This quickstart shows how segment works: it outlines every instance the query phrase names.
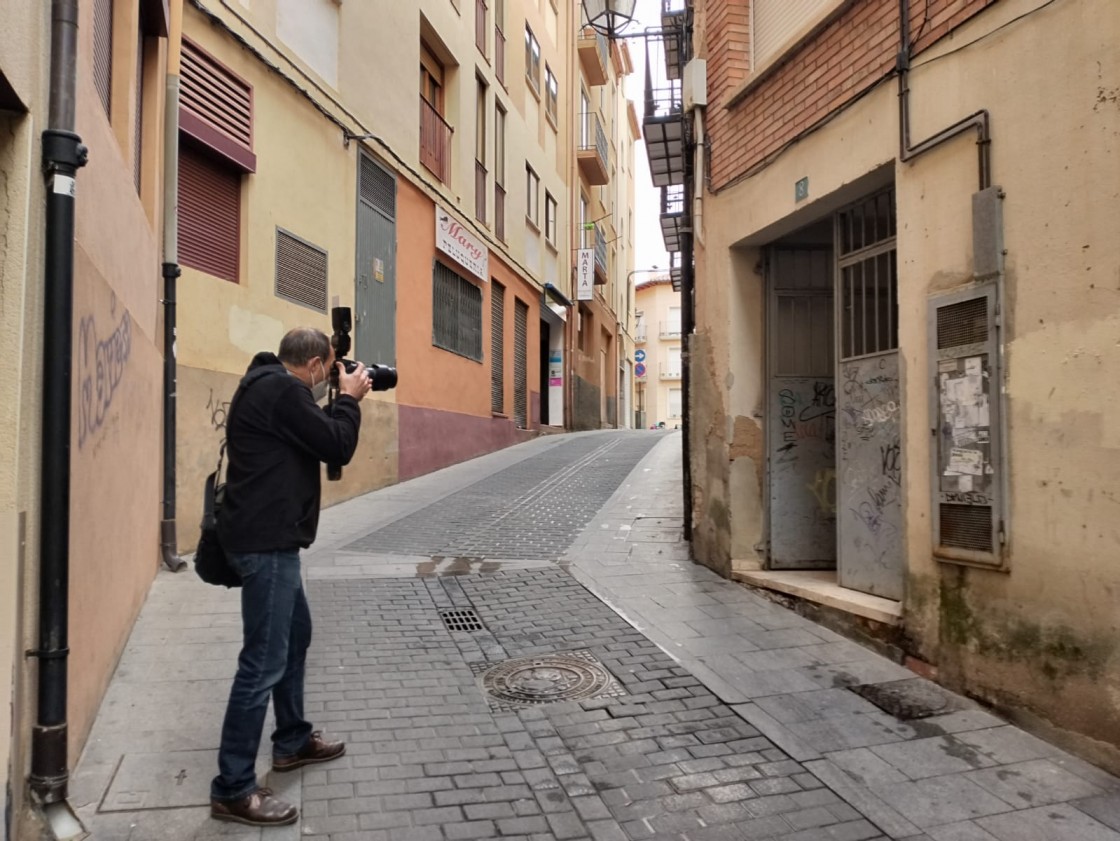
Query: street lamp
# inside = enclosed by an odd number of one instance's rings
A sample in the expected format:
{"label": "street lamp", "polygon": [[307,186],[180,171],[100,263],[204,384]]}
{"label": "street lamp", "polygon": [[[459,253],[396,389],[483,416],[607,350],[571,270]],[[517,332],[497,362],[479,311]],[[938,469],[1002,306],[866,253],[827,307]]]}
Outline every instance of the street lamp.
{"label": "street lamp", "polygon": [[589,26],[594,30],[610,39],[618,38],[621,33],[634,19],[636,0],[582,0],[583,11]]}

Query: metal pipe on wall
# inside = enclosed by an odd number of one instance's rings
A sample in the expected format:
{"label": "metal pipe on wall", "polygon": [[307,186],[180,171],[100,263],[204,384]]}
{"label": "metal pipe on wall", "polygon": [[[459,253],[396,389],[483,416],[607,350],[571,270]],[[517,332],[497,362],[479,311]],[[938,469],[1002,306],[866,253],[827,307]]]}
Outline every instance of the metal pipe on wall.
{"label": "metal pipe on wall", "polygon": [[75,174],[87,161],[88,151],[74,131],[78,18],[78,0],[52,0],[49,110],[48,127],[42,134],[42,155],[47,184],[44,287],[39,583],[39,649],[28,653],[38,659],[37,716],[32,729],[30,789],[42,806],[66,801],[68,786],[67,735],[71,411]]}
{"label": "metal pipe on wall", "polygon": [[177,255],[178,239],[178,191],[180,56],[182,10],[181,1],[171,3],[168,39],[168,67],[164,121],[164,139],[163,262],[162,267],[164,320],[163,416],[163,491],[161,532],[161,555],[164,565],[172,571],[181,571],[187,564],[177,553],[176,494],[177,406],[177,368],[176,349],[177,327],[177,280],[181,273]]}
{"label": "metal pipe on wall", "polygon": [[911,50],[909,0],[899,0],[900,46],[897,62],[899,94],[900,161],[907,162],[939,146],[949,140],[972,129],[977,130],[979,189],[983,190],[991,186],[990,125],[990,115],[987,109],[981,109],[915,145],[911,146],[910,132],[909,79]]}

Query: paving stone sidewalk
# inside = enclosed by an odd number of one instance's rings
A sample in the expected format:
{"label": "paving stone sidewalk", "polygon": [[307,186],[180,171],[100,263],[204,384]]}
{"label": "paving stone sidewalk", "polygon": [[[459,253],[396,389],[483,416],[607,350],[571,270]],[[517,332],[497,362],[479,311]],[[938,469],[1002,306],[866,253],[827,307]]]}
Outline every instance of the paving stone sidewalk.
{"label": "paving stone sidewalk", "polygon": [[[308,717],[349,744],[347,755],[334,763],[268,779],[268,783],[303,809],[299,825],[264,831],[211,821],[206,806],[222,713],[239,646],[238,597],[183,575],[159,574],[107,695],[72,784],[72,800],[95,839],[403,839],[580,839],[598,841],[749,839],[793,841],[1120,841],[1120,782],[960,699],[945,697],[948,712],[916,720],[896,719],[847,687],[918,680],[899,666],[690,562],[681,537],[680,434],[621,432],[549,436],[325,510],[318,544],[303,559],[316,627],[306,680]],[[482,678],[514,658],[537,658],[559,652],[603,669],[611,679],[594,698],[522,708],[483,694]],[[267,771],[267,739],[259,768]]]}

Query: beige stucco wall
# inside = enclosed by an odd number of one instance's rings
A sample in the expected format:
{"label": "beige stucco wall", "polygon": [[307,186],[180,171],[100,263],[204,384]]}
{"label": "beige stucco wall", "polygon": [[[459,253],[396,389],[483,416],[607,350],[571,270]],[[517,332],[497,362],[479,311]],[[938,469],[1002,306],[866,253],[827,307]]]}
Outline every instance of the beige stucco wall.
{"label": "beige stucco wall", "polygon": [[[1120,307],[1120,244],[1113,233],[1120,202],[1118,79],[1120,75],[1120,8],[1107,0],[1071,0],[1045,9],[911,75],[913,137],[921,139],[981,107],[992,112],[994,182],[1004,189],[1008,316],[1007,346],[1012,498],[1009,573],[981,571],[937,563],[931,557],[926,326],[929,295],[961,286],[971,280],[971,194],[978,188],[974,136],[961,137],[909,164],[890,164],[897,155],[897,104],[894,84],[884,85],[750,179],[705,202],[705,248],[699,254],[694,375],[696,410],[691,441],[696,478],[696,556],[719,569],[732,557],[758,563],[754,545],[764,537],[761,500],[763,383],[762,280],[756,271],[760,247],[882,184],[880,165],[889,164],[897,190],[900,329],[904,416],[904,495],[907,562],[906,630],[916,653],[938,664],[945,681],[1021,714],[1041,726],[1056,726],[1076,747],[1095,759],[1120,766],[1120,655],[1117,648],[1115,475],[1120,474],[1120,425],[1115,421]],[[954,50],[1035,7],[1025,0],[1007,0],[962,28],[939,49]],[[807,175],[811,187],[807,207],[795,205],[792,185]],[[917,66],[939,54],[933,50],[914,62]]]}
{"label": "beige stucco wall", "polygon": [[0,71],[30,112],[22,115],[4,113],[0,118],[0,351],[11,373],[0,381],[0,791],[4,791],[6,812],[0,832],[12,831],[6,820],[23,812],[28,722],[33,707],[29,702],[29,678],[33,675],[21,653],[32,644],[25,612],[35,590],[32,582],[38,534],[38,447],[40,412],[40,380],[35,374],[41,365],[38,322],[41,309],[42,244],[44,188],[39,173],[39,135],[46,113],[48,8],[37,5],[4,0],[0,4]]}

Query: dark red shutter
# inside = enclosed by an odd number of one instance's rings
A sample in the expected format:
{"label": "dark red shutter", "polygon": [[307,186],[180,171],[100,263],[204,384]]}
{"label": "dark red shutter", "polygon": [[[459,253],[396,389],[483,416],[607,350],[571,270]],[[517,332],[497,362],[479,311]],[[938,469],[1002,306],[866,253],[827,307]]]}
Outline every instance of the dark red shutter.
{"label": "dark red shutter", "polygon": [[239,270],[241,173],[213,157],[201,152],[187,142],[180,147],[179,170],[179,260],[181,264],[233,282],[238,282]]}
{"label": "dark red shutter", "polygon": [[225,157],[245,171],[255,171],[256,159],[252,151],[253,107],[251,86],[211,56],[185,38],[182,44],[180,118],[180,130]]}

